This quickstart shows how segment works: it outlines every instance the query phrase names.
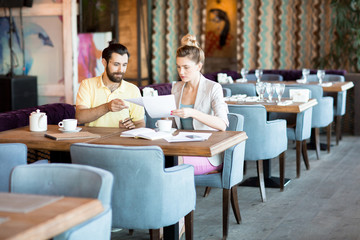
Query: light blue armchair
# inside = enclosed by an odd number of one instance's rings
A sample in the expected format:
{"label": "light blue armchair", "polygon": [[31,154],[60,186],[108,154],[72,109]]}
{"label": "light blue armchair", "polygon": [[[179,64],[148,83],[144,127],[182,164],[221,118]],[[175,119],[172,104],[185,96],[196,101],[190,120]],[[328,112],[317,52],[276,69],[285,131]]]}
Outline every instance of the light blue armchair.
{"label": "light blue armchair", "polygon": [[[198,186],[215,187],[223,189],[223,239],[226,239],[228,234],[229,216],[229,210],[230,200],[231,198],[232,207],[237,223],[240,224],[241,218],[238,202],[237,193],[237,184],[241,182],[243,178],[243,170],[245,147],[245,141],[235,146],[230,148],[225,151],[224,156],[223,167],[222,172],[204,175],[199,175],[195,176],[195,184]],[[228,131],[242,131],[243,127],[244,117],[238,114],[230,113],[228,114],[229,124]]]}
{"label": "light blue armchair", "polygon": [[326,127],[327,131],[327,151],[330,152],[331,134],[331,125],[333,121],[333,97],[328,96],[326,97],[323,96],[323,90],[321,86],[317,85],[309,85],[304,84],[300,85],[291,85],[291,88],[300,88],[309,89],[311,92],[311,97],[317,100],[318,104],[313,107],[312,118],[312,128],[314,128],[314,136],[317,158],[320,159],[320,133],[319,128]]}
{"label": "light blue armchair", "polygon": [[[261,78],[261,81],[283,81],[283,76],[279,74],[263,74]],[[248,80],[251,81],[256,81],[257,79],[255,75],[256,74],[248,74],[247,77]]]}
{"label": "light blue armchair", "polygon": [[[288,140],[296,141],[296,173],[298,179],[301,172],[301,154],[302,152],[304,162],[307,170],[311,169],[310,168],[310,164],[308,159],[307,148],[307,139],[310,139],[311,135],[312,118],[312,114],[313,108],[311,107],[302,112],[296,114],[290,113],[270,113],[269,118],[273,120],[276,119],[283,119],[287,120],[288,125],[287,126],[287,134]],[[291,87],[286,87],[284,94],[284,97],[289,97],[288,93]]]}
{"label": "light blue armchair", "polygon": [[[26,145],[21,143],[4,143],[0,145],[0,192],[9,192],[10,188],[9,189],[10,183],[10,175],[12,170],[15,166],[22,165],[27,165],[27,150],[28,150]],[[44,159],[45,160],[38,160],[32,164],[39,164],[48,163],[48,161]]]}
{"label": "light blue armchair", "polygon": [[36,164],[24,165],[15,167],[11,175],[11,192],[18,193],[47,195],[60,196],[75,197],[96,198],[100,200],[104,208],[103,212],[89,220],[82,223],[55,237],[54,240],[89,240],[110,239],[111,233],[111,194],[113,182],[113,177],[111,173],[94,167],[71,164],[57,164]]}
{"label": "light blue armchair", "polygon": [[223,86],[223,96],[226,97],[230,97],[232,95],[231,90],[230,88],[224,88]]}
{"label": "light blue armchair", "polygon": [[151,229],[152,236],[158,236],[160,228],[177,223],[179,219],[185,216],[185,229],[186,239],[191,239],[193,232],[192,220],[196,202],[196,196],[194,180],[194,167],[186,164],[164,169],[164,157],[163,152],[159,146],[134,146],[130,147],[120,146],[77,143],[72,145],[70,152],[73,163],[89,165],[105,169],[113,173],[115,178],[114,183],[112,202],[113,216],[112,226],[116,228],[139,229]]}
{"label": "light blue armchair", "polygon": [[226,88],[227,88],[231,90],[231,95],[244,94],[245,94],[248,96],[256,96],[256,92],[255,85],[251,83],[235,83],[231,84],[222,84],[223,89]]}
{"label": "light blue armchair", "polygon": [[9,189],[10,183],[10,175],[12,170],[15,166],[22,165],[26,165],[27,163],[27,147],[25,144],[17,143],[8,143],[10,144],[4,143],[6,144],[0,144],[0,192],[9,192],[10,188]]}
{"label": "light blue armchair", "polygon": [[245,161],[257,161],[258,179],[262,201],[265,202],[266,198],[264,178],[263,167],[263,160],[275,158],[275,157],[279,156],[280,174],[280,187],[281,191],[284,189],[285,155],[287,149],[286,120],[279,120],[267,121],[267,113],[265,107],[260,105],[229,105],[229,112],[244,115],[244,127],[243,129],[246,133],[248,137],[245,150]]}
{"label": "light blue armchair", "polygon": [[[328,93],[325,95],[334,97],[336,100],[336,104],[334,107],[335,124],[336,144],[338,145],[341,138],[341,122],[342,116],[344,116],[346,112],[346,99],[347,91],[341,91],[343,92],[339,92],[336,94],[332,93]],[[345,80],[344,76],[340,75],[326,74],[324,78],[324,82],[345,82]],[[310,75],[309,77],[309,81],[318,81],[318,79],[316,75]]]}

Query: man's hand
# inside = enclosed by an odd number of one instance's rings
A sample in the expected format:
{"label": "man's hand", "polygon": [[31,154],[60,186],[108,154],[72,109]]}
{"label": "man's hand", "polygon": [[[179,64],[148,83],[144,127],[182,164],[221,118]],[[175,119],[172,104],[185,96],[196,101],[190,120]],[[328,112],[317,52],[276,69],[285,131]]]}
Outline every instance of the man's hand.
{"label": "man's hand", "polygon": [[110,112],[117,112],[122,110],[128,108],[128,107],[123,100],[119,99],[113,99],[113,100],[107,103],[107,107]]}
{"label": "man's hand", "polygon": [[132,129],[136,127],[133,121],[131,120],[133,119],[127,118],[123,120],[120,120],[119,123],[119,128],[121,128]]}

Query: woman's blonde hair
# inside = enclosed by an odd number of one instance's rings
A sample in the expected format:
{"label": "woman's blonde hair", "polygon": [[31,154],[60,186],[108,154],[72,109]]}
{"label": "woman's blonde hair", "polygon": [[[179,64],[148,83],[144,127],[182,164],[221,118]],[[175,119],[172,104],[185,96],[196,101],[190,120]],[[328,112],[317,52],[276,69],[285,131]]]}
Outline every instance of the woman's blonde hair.
{"label": "woman's blonde hair", "polygon": [[204,64],[205,57],[203,51],[200,47],[199,43],[196,41],[196,37],[192,35],[188,34],[181,39],[181,46],[177,49],[176,56],[177,57],[187,57],[189,58],[197,64],[200,63]]}

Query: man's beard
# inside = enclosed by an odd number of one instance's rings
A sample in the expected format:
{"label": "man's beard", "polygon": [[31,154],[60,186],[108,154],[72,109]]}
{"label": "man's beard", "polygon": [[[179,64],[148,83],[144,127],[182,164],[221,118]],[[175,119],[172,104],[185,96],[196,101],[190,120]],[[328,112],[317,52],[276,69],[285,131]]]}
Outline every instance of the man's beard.
{"label": "man's beard", "polygon": [[109,79],[111,81],[115,83],[121,83],[122,80],[125,73],[121,72],[115,72],[111,73],[108,67],[106,67],[106,72]]}

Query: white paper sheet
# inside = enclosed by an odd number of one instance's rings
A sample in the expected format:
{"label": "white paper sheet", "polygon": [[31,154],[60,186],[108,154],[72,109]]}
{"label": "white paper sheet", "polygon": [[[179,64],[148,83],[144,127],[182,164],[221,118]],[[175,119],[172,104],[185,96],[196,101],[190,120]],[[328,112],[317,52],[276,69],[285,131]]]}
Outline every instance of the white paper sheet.
{"label": "white paper sheet", "polygon": [[128,99],[124,99],[124,100],[144,107],[151,118],[157,118],[174,117],[171,115],[171,111],[176,109],[176,107],[174,95],[163,95],[161,96],[153,96],[137,98]]}
{"label": "white paper sheet", "polygon": [[166,141],[171,142],[185,142],[202,141],[206,141],[212,134],[213,133],[208,133],[190,132],[180,132],[178,135],[170,137],[165,138]]}

